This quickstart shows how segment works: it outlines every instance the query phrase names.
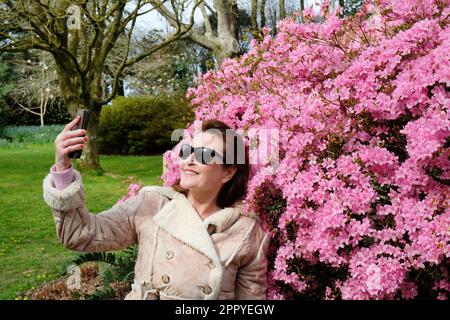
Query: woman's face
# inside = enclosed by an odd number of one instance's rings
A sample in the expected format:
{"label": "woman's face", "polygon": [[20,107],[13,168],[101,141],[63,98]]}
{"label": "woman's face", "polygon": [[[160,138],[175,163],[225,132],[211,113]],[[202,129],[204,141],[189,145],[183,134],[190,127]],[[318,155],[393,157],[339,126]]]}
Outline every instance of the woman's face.
{"label": "woman's face", "polygon": [[[223,184],[224,184],[231,179],[236,171],[234,166],[227,167],[223,166],[220,157],[215,157],[213,162],[210,164],[202,164],[196,161],[194,157],[194,153],[192,153],[186,160],[180,159],[180,186],[185,189],[207,192],[214,195],[216,191],[219,192]],[[223,156],[223,142],[222,137],[206,132],[200,132],[188,143],[193,147],[204,147],[215,150],[215,152]]]}

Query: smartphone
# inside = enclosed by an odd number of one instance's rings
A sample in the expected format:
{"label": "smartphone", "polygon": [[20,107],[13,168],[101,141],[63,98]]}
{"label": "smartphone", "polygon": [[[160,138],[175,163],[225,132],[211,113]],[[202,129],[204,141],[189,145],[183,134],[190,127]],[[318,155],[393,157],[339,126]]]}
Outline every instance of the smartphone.
{"label": "smartphone", "polygon": [[[73,130],[83,129],[86,130],[88,126],[89,118],[90,111],[86,109],[79,109],[77,112],[76,116],[80,116],[80,118],[77,125]],[[82,151],[83,150],[77,150],[68,154],[69,158],[73,159],[77,159],[81,157]]]}

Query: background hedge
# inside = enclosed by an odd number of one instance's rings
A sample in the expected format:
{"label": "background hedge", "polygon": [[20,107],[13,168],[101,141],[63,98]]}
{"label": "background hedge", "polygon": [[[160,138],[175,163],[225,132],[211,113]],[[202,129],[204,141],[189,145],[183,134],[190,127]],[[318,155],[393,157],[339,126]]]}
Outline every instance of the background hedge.
{"label": "background hedge", "polygon": [[173,131],[178,128],[185,128],[187,123],[193,121],[193,113],[190,109],[189,103],[184,97],[176,96],[160,96],[156,97],[146,96],[139,96],[137,97],[119,97],[113,100],[112,104],[103,107],[100,120],[98,139],[99,152],[103,154],[131,154],[138,155],[162,153],[175,145],[177,141],[171,141],[171,135]]}

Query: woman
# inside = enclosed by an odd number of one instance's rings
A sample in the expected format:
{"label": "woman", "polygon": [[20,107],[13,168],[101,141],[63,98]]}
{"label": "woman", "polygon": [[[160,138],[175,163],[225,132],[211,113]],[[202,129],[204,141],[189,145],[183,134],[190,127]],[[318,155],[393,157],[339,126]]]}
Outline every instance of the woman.
{"label": "woman", "polygon": [[[131,291],[124,299],[265,299],[267,286],[266,270],[267,266],[266,255],[269,239],[256,219],[243,214],[241,202],[246,192],[249,170],[246,152],[244,164],[239,160],[238,144],[234,144],[234,139],[227,139],[226,132],[229,126],[217,120],[203,121],[201,131],[195,135],[189,144],[182,145],[179,164],[180,178],[173,187],[148,186],[141,189],[138,195],[99,214],[90,214],[85,204],[85,197],[80,173],[72,168],[68,153],[82,149],[85,141],[83,130],[70,130],[77,124],[77,117],[63,129],[55,141],[55,164],[44,181],[44,200],[52,208],[58,237],[66,247],[78,251],[93,252],[123,249],[134,243],[138,243],[138,255],[135,267],[135,279]],[[234,153],[234,163],[228,163],[227,151]]]}

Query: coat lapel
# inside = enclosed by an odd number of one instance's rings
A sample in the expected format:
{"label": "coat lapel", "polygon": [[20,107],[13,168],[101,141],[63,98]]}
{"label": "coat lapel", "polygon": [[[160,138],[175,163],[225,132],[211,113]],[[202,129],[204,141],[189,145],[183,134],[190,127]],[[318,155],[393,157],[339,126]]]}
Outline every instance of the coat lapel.
{"label": "coat lapel", "polygon": [[163,206],[161,210],[155,215],[153,219],[156,224],[167,232],[172,236],[208,257],[215,263],[220,261],[211,238],[208,233],[200,217],[183,194],[177,193],[170,202]]}

